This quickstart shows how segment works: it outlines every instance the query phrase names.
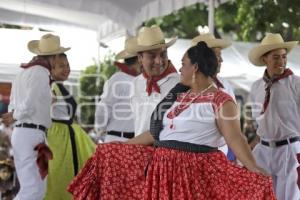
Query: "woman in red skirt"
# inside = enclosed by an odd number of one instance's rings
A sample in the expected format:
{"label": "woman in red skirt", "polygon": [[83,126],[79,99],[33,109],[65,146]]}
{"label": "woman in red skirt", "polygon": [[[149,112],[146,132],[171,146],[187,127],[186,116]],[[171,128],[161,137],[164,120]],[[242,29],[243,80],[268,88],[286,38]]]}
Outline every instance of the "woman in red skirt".
{"label": "woman in red skirt", "polygon": [[[272,187],[272,181],[270,177],[265,175],[264,170],[257,166],[247,143],[240,130],[239,117],[236,104],[230,96],[214,87],[211,77],[217,69],[217,60],[215,54],[204,42],[200,42],[186,52],[182,60],[181,77],[181,83],[174,87],[170,92],[160,103],[152,115],[150,131],[142,134],[124,143],[104,144],[99,145],[97,151],[70,185],[69,190],[77,200],[120,199],[169,200],[180,200],[184,199],[193,200],[271,200],[275,199]],[[225,141],[245,167],[241,167],[228,161],[223,153],[217,150],[217,147],[224,145]]]}

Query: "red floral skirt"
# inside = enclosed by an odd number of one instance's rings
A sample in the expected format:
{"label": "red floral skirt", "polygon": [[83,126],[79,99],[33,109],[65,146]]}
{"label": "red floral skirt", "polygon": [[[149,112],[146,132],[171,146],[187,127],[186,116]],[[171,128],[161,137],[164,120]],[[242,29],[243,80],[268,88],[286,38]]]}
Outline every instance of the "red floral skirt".
{"label": "red floral skirt", "polygon": [[135,200],[139,200],[143,199],[143,191],[145,187],[145,171],[148,164],[151,160],[154,151],[153,147],[137,145],[119,144],[107,143],[109,144],[102,144],[98,145],[97,149],[92,158],[88,160],[83,168],[73,180],[69,186],[68,191],[72,193],[75,200]]}
{"label": "red floral skirt", "polygon": [[104,200],[108,199],[115,200],[132,200],[136,199],[153,200],[180,200],[184,199],[193,200],[274,200],[275,196],[272,189],[272,183],[271,178],[250,171],[246,169],[233,164],[221,152],[205,153],[194,153],[162,148],[147,147],[138,145],[116,144],[99,144],[95,154],[87,162],[84,167],[80,172],[73,180],[68,189],[73,195],[75,200]]}
{"label": "red floral skirt", "polygon": [[264,176],[250,171],[230,162],[223,153],[219,151],[210,153],[197,153],[187,152],[162,148],[158,148],[155,152],[147,172],[146,185],[144,193],[144,199],[149,200],[181,200],[185,199],[192,200],[272,200],[276,199],[272,187],[272,182],[271,177]]}

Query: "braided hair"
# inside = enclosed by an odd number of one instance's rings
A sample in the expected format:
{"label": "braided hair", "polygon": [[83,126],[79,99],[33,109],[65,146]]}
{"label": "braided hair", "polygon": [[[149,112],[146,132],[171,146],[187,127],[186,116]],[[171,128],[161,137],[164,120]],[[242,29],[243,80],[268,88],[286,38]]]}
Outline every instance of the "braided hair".
{"label": "braided hair", "polygon": [[211,48],[209,48],[205,42],[201,41],[202,42],[197,43],[197,45],[192,47],[188,49],[187,54],[192,64],[198,64],[198,71],[199,71],[206,76],[206,77],[215,75],[217,71],[218,65],[217,57],[216,56],[214,52]]}

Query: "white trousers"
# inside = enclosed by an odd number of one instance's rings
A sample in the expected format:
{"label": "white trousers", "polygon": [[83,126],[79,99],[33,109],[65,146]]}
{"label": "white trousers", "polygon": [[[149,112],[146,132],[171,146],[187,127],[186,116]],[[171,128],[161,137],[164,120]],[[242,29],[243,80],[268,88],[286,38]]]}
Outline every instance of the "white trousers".
{"label": "white trousers", "polygon": [[273,186],[276,196],[278,200],[300,200],[300,191],[297,184],[298,176],[297,168],[299,167],[299,163],[296,155],[300,153],[300,142],[295,142],[293,143],[274,148],[269,147],[261,144],[257,144],[253,150],[253,154],[255,158],[258,165],[263,168],[272,176]]}
{"label": "white trousers", "polygon": [[14,200],[42,200],[44,196],[46,188],[46,179],[42,180],[36,163],[37,155],[37,151],[34,151],[35,146],[40,143],[45,142],[45,134],[42,130],[27,128],[21,128],[15,127],[13,131],[11,140],[15,165],[18,178],[20,185],[20,190]]}

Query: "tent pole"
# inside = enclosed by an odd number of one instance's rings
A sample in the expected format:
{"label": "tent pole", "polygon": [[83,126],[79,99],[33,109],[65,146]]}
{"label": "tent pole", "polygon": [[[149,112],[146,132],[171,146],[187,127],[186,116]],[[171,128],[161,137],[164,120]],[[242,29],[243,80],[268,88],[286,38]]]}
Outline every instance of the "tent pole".
{"label": "tent pole", "polygon": [[208,21],[209,31],[210,33],[214,33],[214,11],[215,5],[214,7],[215,0],[209,0],[209,4],[208,17]]}

